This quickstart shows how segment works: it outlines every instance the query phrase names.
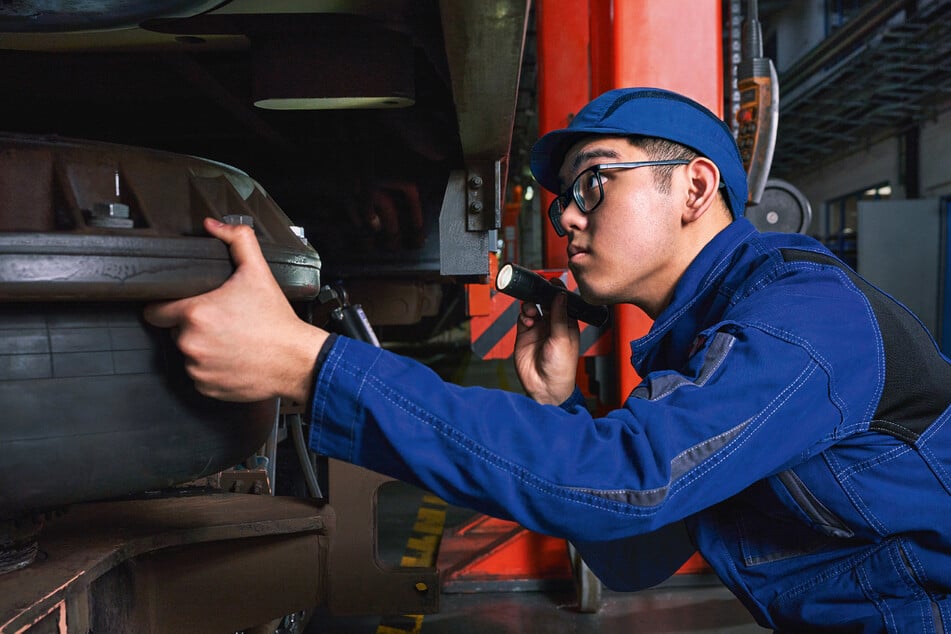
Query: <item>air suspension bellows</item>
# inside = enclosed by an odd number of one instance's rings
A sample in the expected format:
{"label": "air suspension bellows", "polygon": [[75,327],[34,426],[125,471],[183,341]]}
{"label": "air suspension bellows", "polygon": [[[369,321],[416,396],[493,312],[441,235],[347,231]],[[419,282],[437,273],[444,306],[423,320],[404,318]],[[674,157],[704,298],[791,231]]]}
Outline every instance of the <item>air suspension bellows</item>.
{"label": "air suspension bellows", "polygon": [[189,296],[218,287],[234,269],[224,244],[204,233],[201,223],[206,216],[253,225],[265,256],[286,296],[297,305],[315,298],[318,290],[320,259],[261,186],[240,170],[207,160],[132,147],[51,138],[0,134],[0,441],[0,525],[73,503],[131,494],[166,487],[220,471],[241,462],[263,444],[276,417],[276,402],[230,404],[200,396],[185,373],[182,360],[167,332],[144,324],[142,312],[145,302]]}

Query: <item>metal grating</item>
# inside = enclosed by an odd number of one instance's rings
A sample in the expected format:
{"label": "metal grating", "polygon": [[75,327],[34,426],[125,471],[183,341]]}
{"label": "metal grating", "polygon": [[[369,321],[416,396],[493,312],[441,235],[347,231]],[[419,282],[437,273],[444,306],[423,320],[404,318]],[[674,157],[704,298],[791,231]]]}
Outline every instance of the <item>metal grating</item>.
{"label": "metal grating", "polygon": [[937,116],[944,109],[951,107],[951,0],[935,0],[921,7],[918,13],[906,19],[899,13],[812,76],[802,77],[801,68],[790,68],[779,80],[781,92],[779,134],[772,170],[774,175],[783,179],[807,166],[820,164],[836,156]]}

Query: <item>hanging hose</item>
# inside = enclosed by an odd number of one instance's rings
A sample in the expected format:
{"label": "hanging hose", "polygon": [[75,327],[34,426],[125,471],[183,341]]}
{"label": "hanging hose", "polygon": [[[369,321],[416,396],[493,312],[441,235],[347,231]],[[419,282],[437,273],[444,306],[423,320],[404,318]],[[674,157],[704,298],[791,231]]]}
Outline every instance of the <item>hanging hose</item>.
{"label": "hanging hose", "polygon": [[276,472],[277,454],[278,434],[280,419],[281,398],[276,399],[274,420],[271,431],[266,441],[264,449],[264,454],[267,459],[266,469],[270,486],[271,495],[274,495],[276,490]]}
{"label": "hanging hose", "polygon": [[287,423],[290,430],[294,445],[303,471],[309,493],[312,497],[320,499],[324,497],[322,493],[310,455],[303,436],[302,423],[300,414],[293,414],[288,416]]}

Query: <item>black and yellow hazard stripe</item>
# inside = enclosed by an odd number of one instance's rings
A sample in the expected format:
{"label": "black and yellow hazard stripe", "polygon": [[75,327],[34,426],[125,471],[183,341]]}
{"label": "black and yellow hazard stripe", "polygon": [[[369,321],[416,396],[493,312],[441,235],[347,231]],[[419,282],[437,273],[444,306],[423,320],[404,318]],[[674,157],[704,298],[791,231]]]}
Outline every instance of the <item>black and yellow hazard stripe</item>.
{"label": "black and yellow hazard stripe", "polygon": [[[435,566],[439,545],[444,529],[446,518],[447,503],[434,495],[428,493],[423,496],[410,537],[409,536],[401,563],[401,567],[431,567]],[[423,614],[383,617],[376,631],[377,634],[419,634],[423,623]]]}

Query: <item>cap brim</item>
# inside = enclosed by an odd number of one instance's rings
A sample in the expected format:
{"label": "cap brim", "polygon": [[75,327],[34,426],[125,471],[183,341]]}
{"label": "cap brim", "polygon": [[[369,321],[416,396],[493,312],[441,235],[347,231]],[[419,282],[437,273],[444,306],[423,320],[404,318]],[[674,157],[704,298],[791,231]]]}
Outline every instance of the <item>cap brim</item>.
{"label": "cap brim", "polygon": [[540,138],[533,146],[530,157],[530,168],[535,179],[546,189],[557,194],[562,192],[562,185],[559,173],[567,153],[573,145],[586,138],[594,136],[611,135],[629,135],[624,130],[606,128],[591,128],[583,130],[560,129],[548,133]]}

